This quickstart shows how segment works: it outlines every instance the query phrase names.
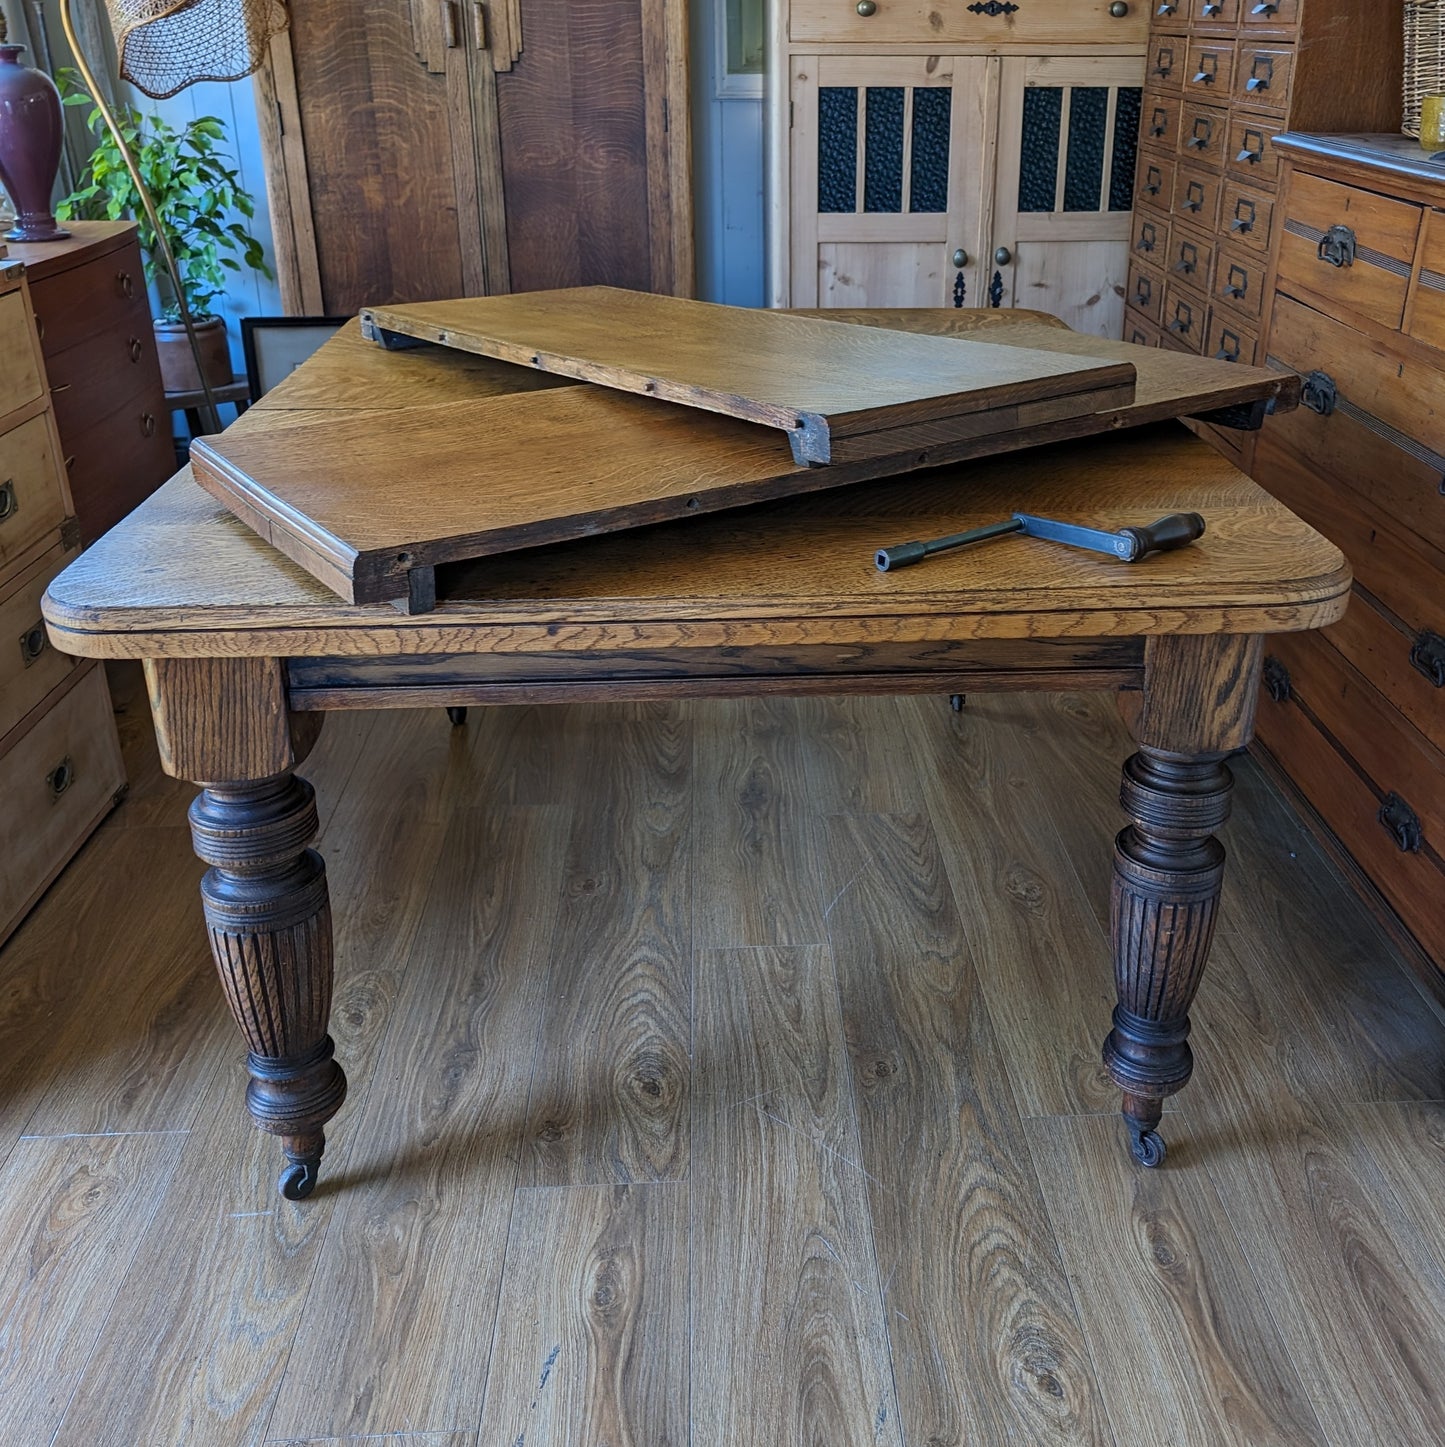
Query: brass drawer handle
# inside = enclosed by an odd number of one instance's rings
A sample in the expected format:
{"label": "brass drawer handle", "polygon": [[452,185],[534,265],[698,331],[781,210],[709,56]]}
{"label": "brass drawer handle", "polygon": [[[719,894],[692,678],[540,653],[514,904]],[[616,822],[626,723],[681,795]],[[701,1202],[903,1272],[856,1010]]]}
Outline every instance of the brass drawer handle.
{"label": "brass drawer handle", "polygon": [[128,351],[131,363],[138,363],[143,355],[143,346],[139,338],[131,337],[128,343]]}
{"label": "brass drawer handle", "polygon": [[1340,224],[1330,227],[1318,243],[1317,254],[1319,259],[1337,268],[1352,267],[1356,258],[1357,244],[1356,235],[1350,227]]}
{"label": "brass drawer handle", "polygon": [[50,791],[52,800],[57,800],[75,783],[75,771],[71,757],[67,756],[46,775],[46,783]]}
{"label": "brass drawer handle", "polygon": [[1301,405],[1323,417],[1330,417],[1335,410],[1338,400],[1338,389],[1334,379],[1324,372],[1316,370],[1308,374],[1303,381],[1301,393]]}
{"label": "brass drawer handle", "polygon": [[142,434],[145,438],[150,438],[155,434],[156,428],[156,420],[153,414],[146,413],[140,418],[140,423]]}
{"label": "brass drawer handle", "polygon": [[125,299],[133,299],[135,292],[134,279],[129,271],[121,271],[116,273],[116,281],[120,292]]}
{"label": "brass drawer handle", "polygon": [[13,479],[7,479],[0,487],[0,522],[7,520],[18,511],[18,502]]}
{"label": "brass drawer handle", "polygon": [[1445,688],[1445,637],[1428,630],[1423,630],[1416,639],[1410,650],[1409,661],[1435,688]]}
{"label": "brass drawer handle", "polygon": [[48,640],[42,620],[37,620],[18,638],[23,667],[29,668],[42,656],[48,646]]}
{"label": "brass drawer handle", "polygon": [[1423,831],[1418,815],[1401,796],[1392,791],[1383,800],[1377,816],[1379,821],[1391,834],[1402,852],[1419,853],[1423,845]]}

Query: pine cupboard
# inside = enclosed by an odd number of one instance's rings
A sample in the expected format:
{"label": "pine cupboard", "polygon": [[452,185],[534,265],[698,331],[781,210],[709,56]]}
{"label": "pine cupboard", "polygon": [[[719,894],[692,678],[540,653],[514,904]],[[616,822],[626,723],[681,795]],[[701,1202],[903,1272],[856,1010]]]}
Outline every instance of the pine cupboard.
{"label": "pine cupboard", "polygon": [[773,23],[770,200],[770,302],[794,307],[1029,307],[1051,312],[1082,332],[1118,337],[1123,322],[1147,17],[1144,5],[1093,0],[932,6],[881,0],[778,0]]}

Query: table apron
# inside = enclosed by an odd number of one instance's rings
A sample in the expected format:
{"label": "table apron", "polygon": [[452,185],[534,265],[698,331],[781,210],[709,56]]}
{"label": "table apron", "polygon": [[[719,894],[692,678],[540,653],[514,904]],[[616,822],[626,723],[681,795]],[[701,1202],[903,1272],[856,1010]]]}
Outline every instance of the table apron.
{"label": "table apron", "polygon": [[1022,639],[880,645],[644,650],[630,652],[293,658],[287,664],[289,706],[298,711],[693,697],[729,697],[768,693],[789,695],[945,693],[1014,690],[1115,690],[1142,686],[1144,639],[1055,640]]}

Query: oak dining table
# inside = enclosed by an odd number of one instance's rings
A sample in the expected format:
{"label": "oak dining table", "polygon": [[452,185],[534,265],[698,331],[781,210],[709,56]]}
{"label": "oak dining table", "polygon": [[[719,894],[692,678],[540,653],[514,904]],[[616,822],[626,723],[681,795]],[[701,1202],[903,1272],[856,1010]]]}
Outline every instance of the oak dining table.
{"label": "oak dining table", "polygon": [[[388,603],[348,604],[181,472],[53,581],[43,607],[52,643],[73,655],[143,662],[163,769],[201,788],[189,811],[196,852],[206,864],[201,903],[221,984],[248,1051],[247,1106],[258,1127],[280,1138],[283,1196],[304,1199],[317,1181],[327,1125],[343,1105],[347,1081],[328,1032],[333,972],[332,924],[313,787],[299,773],[329,711],[501,704],[755,695],[963,695],[988,690],[1105,690],[1121,694],[1138,748],[1122,765],[1123,826],[1114,848],[1111,930],[1118,1003],[1102,1044],[1135,1161],[1158,1166],[1162,1103],[1190,1079],[1189,1011],[1206,965],[1220,899],[1231,780],[1226,758],[1250,743],[1266,636],[1328,625],[1344,613],[1351,575],[1342,554],[1171,417],[1183,410],[1248,425],[1268,402],[1292,404],[1289,377],[1241,403],[1217,364],[1080,337],[1035,314],[843,314],[860,323],[959,332],[1135,359],[1138,395],[1090,437],[1046,429],[1006,455],[913,458],[906,473],[865,477],[843,488],[439,567],[434,610],[409,615]],[[317,416],[345,412],[385,430],[403,408],[472,403],[507,389],[555,384],[502,362],[432,348],[389,354],[363,340],[354,322],[234,425],[286,435]],[[1023,511],[1100,527],[1142,526],[1177,510],[1202,514],[1208,529],[1197,543],[1132,565],[1018,534],[887,574],[873,566],[878,547],[960,531]],[[404,510],[427,478],[394,476],[378,503]],[[487,449],[486,430],[473,427],[457,444]]]}

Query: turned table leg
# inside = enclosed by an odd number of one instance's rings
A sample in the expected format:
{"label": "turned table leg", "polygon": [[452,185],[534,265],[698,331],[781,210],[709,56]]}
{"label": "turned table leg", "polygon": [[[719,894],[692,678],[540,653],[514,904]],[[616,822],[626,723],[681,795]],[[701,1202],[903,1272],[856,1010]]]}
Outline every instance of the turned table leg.
{"label": "turned table leg", "polygon": [[346,1081],[327,1031],[332,989],[332,929],[324,862],[309,846],[318,830],[314,790],[291,771],[313,744],[323,715],[289,715],[281,664],[270,659],[163,659],[145,664],[162,763],[168,773],[203,785],[189,812],[194,848],[209,868],[200,886],[211,948],[225,996],[248,1047],[247,1107],[259,1128],[279,1137],[286,1162],[278,1185],[284,1197],[297,1201],[312,1193],[325,1143],[323,1127],[345,1100]]}
{"label": "turned table leg", "polygon": [[1247,743],[1252,733],[1262,639],[1215,635],[1150,639],[1146,651],[1145,694],[1136,729],[1140,749],[1124,766],[1121,802],[1133,821],[1116,838],[1111,923],[1118,1005],[1102,1053],[1110,1077],[1123,1093],[1122,1111],[1134,1157],[1146,1167],[1161,1164],[1166,1150],[1158,1131],[1164,1100],[1184,1087],[1193,1071],[1188,1014],[1209,956],[1222,886],[1225,852],[1213,834],[1228,818],[1233,781],[1223,758]]}

